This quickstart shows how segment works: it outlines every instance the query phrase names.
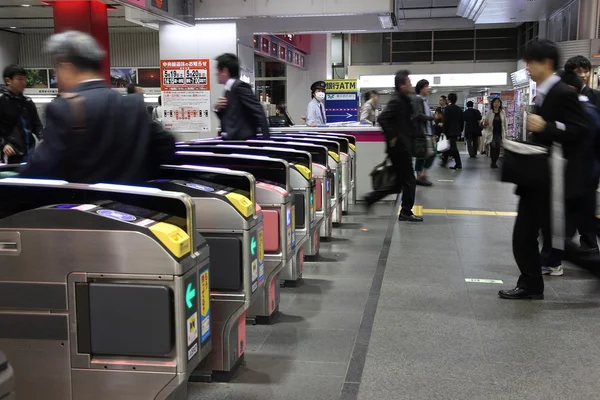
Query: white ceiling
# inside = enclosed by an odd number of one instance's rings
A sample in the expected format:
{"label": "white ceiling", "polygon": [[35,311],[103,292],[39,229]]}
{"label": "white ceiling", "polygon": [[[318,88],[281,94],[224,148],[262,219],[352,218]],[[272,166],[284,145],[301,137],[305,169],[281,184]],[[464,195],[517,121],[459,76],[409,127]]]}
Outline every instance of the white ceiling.
{"label": "white ceiling", "polygon": [[399,20],[408,19],[435,18],[443,18],[456,17],[459,0],[396,0],[395,3],[396,15]]}
{"label": "white ceiling", "polygon": [[487,0],[482,13],[476,21],[477,24],[484,23],[522,22],[545,20],[558,10],[571,2],[573,0]]}

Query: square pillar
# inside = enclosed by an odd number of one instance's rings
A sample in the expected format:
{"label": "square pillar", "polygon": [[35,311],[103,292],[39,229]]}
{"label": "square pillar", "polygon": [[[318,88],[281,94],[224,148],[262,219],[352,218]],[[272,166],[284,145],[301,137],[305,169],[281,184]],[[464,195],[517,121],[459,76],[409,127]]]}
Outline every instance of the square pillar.
{"label": "square pillar", "polygon": [[89,34],[96,39],[99,45],[105,52],[105,57],[102,63],[102,75],[110,85],[110,52],[108,27],[107,4],[94,0],[78,0],[76,1],[57,1],[52,3],[54,20],[54,25],[55,33],[59,33],[73,30],[83,32]]}

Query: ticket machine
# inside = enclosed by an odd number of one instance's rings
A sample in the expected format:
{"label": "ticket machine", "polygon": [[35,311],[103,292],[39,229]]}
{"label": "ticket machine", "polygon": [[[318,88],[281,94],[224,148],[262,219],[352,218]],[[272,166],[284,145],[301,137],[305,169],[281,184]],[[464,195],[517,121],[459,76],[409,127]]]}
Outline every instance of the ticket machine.
{"label": "ticket machine", "polygon": [[6,357],[1,351],[0,354],[0,399],[5,400],[16,400],[14,389],[14,381],[13,370]]}
{"label": "ticket machine", "polygon": [[332,223],[342,223],[342,206],[344,193],[342,189],[343,177],[342,173],[343,171],[342,160],[340,154],[340,146],[338,142],[330,140],[315,138],[309,136],[299,137],[284,135],[275,135],[277,134],[271,136],[270,141],[287,142],[293,141],[291,142],[305,143],[326,146],[328,149],[329,158],[328,163],[335,177],[332,181],[331,194],[332,212]]}
{"label": "ticket machine", "polygon": [[209,250],[205,240],[196,232],[194,204],[189,196],[153,188],[98,184],[94,185],[72,184],[62,181],[9,178],[0,180],[0,346],[14,367],[17,393],[20,399],[71,400],[140,399],[187,399],[187,379],[211,348],[209,285],[202,277],[208,276]]}
{"label": "ticket machine", "polygon": [[348,140],[348,151],[343,150],[345,149],[344,144],[340,141],[342,147],[341,151],[347,153],[350,157],[351,161],[350,170],[351,190],[349,196],[349,204],[353,205],[356,204],[356,191],[357,189],[356,184],[357,162],[357,156],[356,137],[352,135],[341,132],[297,132],[307,134],[313,136],[320,136],[326,138],[335,137]]}
{"label": "ticket machine", "polygon": [[[349,152],[349,142],[347,139],[330,135],[323,135],[299,133],[288,133],[280,136],[293,138],[303,140],[323,140],[338,143],[337,153],[340,159],[341,167],[341,198],[342,212],[347,212],[348,210],[351,187],[352,161]],[[341,217],[340,220],[334,220],[334,222],[341,222]]]}
{"label": "ticket machine", "polygon": [[[208,171],[201,178],[206,181],[218,183],[223,183],[223,178],[231,179],[231,174],[221,175],[210,172],[214,170],[222,170],[242,174],[253,172],[257,181],[255,191],[256,202],[262,210],[264,226],[265,279],[265,289],[253,303],[248,311],[247,316],[253,323],[267,324],[273,322],[277,315],[279,308],[279,289],[280,279],[289,276],[302,267],[294,264],[303,260],[293,260],[292,243],[293,233],[291,216],[292,212],[293,198],[289,190],[289,174],[285,162],[269,159],[261,165],[262,158],[249,160],[241,156],[235,159],[220,157],[208,158],[205,153],[197,152],[179,152],[173,162],[180,165],[192,165],[201,166]],[[225,169],[232,165],[240,165],[246,169],[239,168],[237,170]]]}
{"label": "ticket machine", "polygon": [[[188,151],[176,152],[175,163],[182,165],[200,165],[232,169],[251,173],[259,183],[273,187],[277,187],[288,193],[292,192],[290,176],[290,166],[288,161],[261,156],[239,155],[230,155]],[[286,240],[279,241],[277,253],[283,252],[287,265],[282,269],[280,278],[288,284],[295,285],[302,279],[303,257],[303,251],[302,247],[295,246],[295,235],[293,227],[292,208],[294,204],[293,200],[285,205],[285,209],[279,204],[275,205],[281,212],[278,217],[278,222],[286,228],[282,230],[287,233]],[[259,203],[263,210],[270,205]],[[296,256],[296,260],[291,259]]]}
{"label": "ticket machine", "polygon": [[295,247],[303,247],[305,256],[313,257],[318,255],[320,244],[320,229],[323,219],[317,219],[315,203],[316,182],[312,175],[312,157],[310,153],[296,150],[267,147],[252,147],[239,142],[233,143],[224,142],[213,144],[205,144],[197,143],[184,148],[193,152],[197,150],[221,154],[237,154],[258,155],[286,160],[290,163],[290,180],[295,199],[292,208],[293,225],[295,234]]}
{"label": "ticket machine", "polygon": [[211,291],[211,326],[213,334],[213,349],[211,353],[192,375],[191,379],[204,381],[217,380],[228,381],[242,361],[246,343],[245,334],[246,313],[250,305],[256,298],[263,297],[265,278],[263,236],[263,214],[256,206],[254,192],[255,181],[253,176],[242,172],[212,169],[209,173],[222,179],[209,182],[202,180],[206,170],[191,166],[162,166],[158,174],[159,178],[148,183],[151,186],[164,190],[185,193],[191,197],[195,206],[195,219],[197,231],[205,238],[211,252],[211,258],[209,279]]}
{"label": "ticket machine", "polygon": [[[324,219],[320,226],[320,237],[326,239],[331,238],[332,232],[331,215],[332,211],[331,202],[331,192],[330,190],[333,178],[333,174],[328,165],[329,156],[327,147],[304,142],[292,142],[261,140],[237,141],[230,141],[224,142],[218,139],[199,139],[191,142],[179,144],[180,147],[188,147],[198,144],[203,145],[208,144],[241,145],[256,148],[273,148],[297,150],[304,151],[310,153],[312,158],[312,173],[315,180],[315,211],[317,221]],[[305,255],[310,257],[309,253]]]}

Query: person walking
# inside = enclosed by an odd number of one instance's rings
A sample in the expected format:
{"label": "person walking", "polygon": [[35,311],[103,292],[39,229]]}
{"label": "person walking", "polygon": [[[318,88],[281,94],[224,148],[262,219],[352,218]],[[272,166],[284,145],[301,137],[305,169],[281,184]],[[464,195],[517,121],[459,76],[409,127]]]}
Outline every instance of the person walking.
{"label": "person walking", "polygon": [[3,72],[3,79],[6,86],[0,88],[0,162],[5,162],[9,164],[18,164],[24,162],[33,151],[36,146],[36,141],[41,141],[43,127],[36,107],[32,100],[24,95],[26,85],[27,71],[20,66],[14,64],[6,67]]}
{"label": "person walking", "polygon": [[369,90],[365,95],[365,101],[361,107],[360,118],[360,122],[365,122],[370,124],[375,125],[377,117],[377,104],[379,97],[378,91],[373,90]]}
{"label": "person walking", "polygon": [[[501,290],[498,294],[501,298],[515,300],[544,298],[544,284],[538,238],[541,229],[544,243],[552,243],[552,212],[551,201],[553,190],[562,191],[566,205],[581,195],[580,171],[583,167],[579,155],[582,143],[585,139],[588,131],[586,115],[576,93],[555,74],[559,60],[559,51],[554,43],[546,40],[540,40],[527,48],[523,57],[532,80],[537,83],[537,94],[534,101],[537,114],[529,114],[526,121],[528,130],[532,133],[532,143],[550,148],[550,157],[555,157],[553,143],[562,145],[562,155],[567,164],[564,174],[564,187],[552,188],[551,175],[560,171],[551,169],[547,176],[540,176],[535,183],[518,185],[516,193],[520,197],[513,235],[513,253],[521,274],[515,288],[510,290]],[[556,232],[560,236],[564,236],[564,232]]]}
{"label": "person walking", "polygon": [[462,169],[462,160],[457,145],[458,141],[462,135],[464,126],[463,113],[460,107],[456,106],[457,99],[457,95],[451,92],[448,96],[449,105],[445,107],[444,114],[443,131],[450,143],[450,149],[442,155],[442,167],[446,167],[448,162],[448,157],[452,157],[455,161],[455,165],[449,169],[458,170]]}
{"label": "person walking", "polygon": [[220,120],[223,140],[246,140],[257,137],[259,130],[265,140],[270,137],[269,124],[263,107],[255,95],[250,85],[240,79],[240,67],[238,57],[232,54],[226,53],[216,58],[217,64],[218,80],[220,84],[224,85],[225,93],[216,103],[216,113]]}
{"label": "person walking", "polygon": [[417,175],[416,185],[431,187],[432,185],[428,178],[428,171],[434,163],[436,152],[433,124],[435,119],[432,115],[430,107],[428,103],[428,98],[430,90],[429,82],[424,79],[418,82],[415,88],[417,95],[414,102],[414,111],[413,118],[420,135],[425,136],[427,140],[428,149],[426,158],[417,158],[415,165],[415,171]]}
{"label": "person walking", "polygon": [[463,113],[463,118],[465,126],[465,139],[466,137],[468,151],[471,158],[476,158],[479,146],[479,141],[482,134],[481,124],[482,116],[479,110],[474,108],[474,103],[471,101],[467,101],[467,109]]}
{"label": "person walking", "polygon": [[417,133],[412,118],[413,112],[410,95],[413,91],[408,70],[398,71],[395,77],[395,91],[390,101],[379,117],[378,121],[383,131],[386,142],[386,151],[396,173],[396,178],[394,183],[383,189],[374,191],[368,194],[364,198],[367,210],[377,202],[391,194],[402,192],[402,207],[399,217],[399,221],[422,222],[423,218],[413,214],[412,210],[415,201],[416,181],[412,158],[413,139]]}
{"label": "person walking", "polygon": [[152,121],[146,110],[143,97],[138,95],[124,96],[108,87],[101,73],[104,52],[90,35],[80,32],[68,31],[50,36],[45,45],[46,50],[54,64],[61,95],[49,104],[46,110],[46,126],[43,133],[44,139],[35,150],[21,171],[21,176],[27,178],[57,179],[80,183],[100,183],[141,184],[153,177],[161,164],[168,163],[175,151],[175,138],[158,124]]}
{"label": "person walking", "polygon": [[487,149],[489,145],[489,153],[491,157],[491,169],[497,169],[498,167],[497,163],[499,158],[502,142],[507,137],[507,121],[506,116],[501,99],[496,97],[492,102],[491,107],[487,114],[484,122],[485,132],[484,144]]}

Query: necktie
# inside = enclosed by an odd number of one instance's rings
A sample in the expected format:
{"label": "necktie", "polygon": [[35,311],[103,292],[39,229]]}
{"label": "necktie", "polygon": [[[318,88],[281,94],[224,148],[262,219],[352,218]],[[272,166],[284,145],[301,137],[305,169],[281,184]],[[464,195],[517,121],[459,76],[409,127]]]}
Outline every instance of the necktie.
{"label": "necktie", "polygon": [[319,106],[323,122],[324,123],[326,123],[326,117],[324,112],[322,103],[319,103]]}

